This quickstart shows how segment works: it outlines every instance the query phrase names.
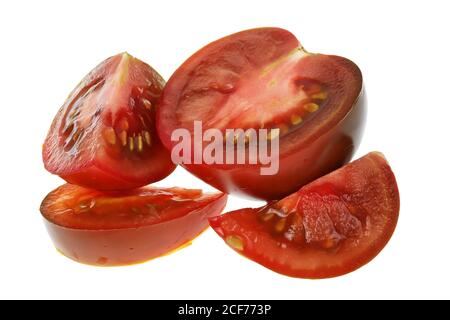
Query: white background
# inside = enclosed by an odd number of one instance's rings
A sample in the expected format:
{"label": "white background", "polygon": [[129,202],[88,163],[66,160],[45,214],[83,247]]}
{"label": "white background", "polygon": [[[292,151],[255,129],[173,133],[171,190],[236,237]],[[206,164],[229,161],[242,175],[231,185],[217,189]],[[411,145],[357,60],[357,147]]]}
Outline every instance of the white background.
{"label": "white background", "polygon": [[[450,298],[450,273],[449,144],[450,112],[449,97],[450,51],[448,35],[450,9],[446,1],[261,1],[116,1],[77,1],[2,1],[0,5],[0,259],[0,298],[255,298],[294,299],[333,298]],[[38,208],[43,197],[63,181],[44,170],[41,158],[41,146],[54,115],[70,91],[89,70],[105,58],[125,50],[154,66],[167,79],[182,62],[200,47],[227,34],[259,26],[278,26],[293,31],[308,51],[342,55],[355,61],[362,69],[368,94],[369,114],[365,135],[357,157],[375,149],[385,152],[397,177],[401,194],[401,212],[398,227],[391,241],[376,259],[354,273],[335,279],[314,281],[288,278],[272,272],[234,253],[210,230],[194,241],[193,245],[175,254],[136,266],[116,268],[96,268],[78,264],[56,253],[45,231]],[[212,189],[179,167],[175,173],[158,185]],[[261,205],[257,202],[230,197],[228,209]]]}

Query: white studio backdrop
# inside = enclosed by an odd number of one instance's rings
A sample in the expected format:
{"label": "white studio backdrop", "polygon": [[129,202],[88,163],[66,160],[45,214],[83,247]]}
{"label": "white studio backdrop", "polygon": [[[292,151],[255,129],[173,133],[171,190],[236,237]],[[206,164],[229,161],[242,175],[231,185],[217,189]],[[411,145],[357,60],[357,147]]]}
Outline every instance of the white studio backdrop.
{"label": "white studio backdrop", "polygon": [[[447,1],[233,1],[77,1],[28,1],[0,2],[0,138],[1,146],[0,169],[0,298],[117,298],[170,299],[232,298],[239,299],[388,298],[450,298],[450,242],[449,237],[450,215],[448,203],[450,106],[448,97],[450,44],[448,38],[450,8]],[[401,197],[401,212],[397,229],[389,244],[373,262],[355,272],[339,278],[317,281],[294,279],[276,274],[234,253],[210,230],[194,241],[193,245],[172,255],[134,266],[115,268],[96,268],[75,263],[55,252],[43,226],[39,211],[40,202],[46,194],[63,182],[46,172],[41,161],[41,146],[54,115],[69,93],[84,75],[106,57],[125,51],[149,63],[166,78],[191,54],[211,41],[234,32],[261,26],[278,26],[292,31],[308,51],[340,55],[352,59],[362,69],[368,96],[369,115],[364,138],[357,157],[375,149],[384,152],[397,176]],[[176,172],[158,185],[213,189],[179,167]],[[262,204],[230,196],[228,210]]]}

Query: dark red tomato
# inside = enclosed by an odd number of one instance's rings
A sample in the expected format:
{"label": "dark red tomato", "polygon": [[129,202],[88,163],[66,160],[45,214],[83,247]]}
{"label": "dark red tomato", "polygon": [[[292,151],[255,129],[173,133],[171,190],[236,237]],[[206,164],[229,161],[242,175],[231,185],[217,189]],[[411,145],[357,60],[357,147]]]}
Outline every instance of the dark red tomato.
{"label": "dark red tomato", "polygon": [[385,246],[394,232],[399,214],[399,193],[394,175],[382,154],[373,152],[309,184],[290,196],[259,209],[243,209],[210,219],[210,224],[219,235],[233,248],[245,256],[275,271],[289,276],[305,278],[323,278],[339,276],[355,270],[373,259]]}
{"label": "dark red tomato", "polygon": [[50,193],[44,200],[41,206],[41,211],[48,231],[57,249],[66,256],[81,263],[105,266],[124,265],[142,262],[163,255],[188,243],[208,227],[208,218],[220,214],[226,204],[227,196],[221,193],[206,194],[199,190],[192,190],[177,188],[164,189],[148,187],[115,194],[108,194],[68,184],[65,184]]}
{"label": "dark red tomato", "polygon": [[165,82],[158,73],[148,65],[124,52],[105,60],[87,75],[70,95],[55,117],[43,146],[43,158],[46,169],[52,173],[60,176],[70,183],[102,190],[115,190],[139,187],[162,179],[171,173],[175,167],[170,158],[170,154],[162,145],[157,135],[155,124],[155,115],[158,101]]}
{"label": "dark red tomato", "polygon": [[[158,131],[163,144],[172,151],[179,141],[171,141],[171,133],[178,128],[184,128],[192,132],[194,120],[202,121],[203,131],[212,128],[221,130],[222,135],[226,135],[226,129],[279,129],[280,147],[279,172],[275,175],[261,175],[260,168],[266,166],[261,164],[184,164],[185,168],[206,182],[225,192],[242,194],[263,199],[279,199],[297,190],[301,186],[347,163],[351,158],[360,141],[366,113],[361,72],[353,62],[342,57],[307,53],[291,32],[276,28],[260,28],[237,33],[211,43],[190,57],[174,74],[166,85],[157,114]],[[274,139],[270,134],[267,139]]]}

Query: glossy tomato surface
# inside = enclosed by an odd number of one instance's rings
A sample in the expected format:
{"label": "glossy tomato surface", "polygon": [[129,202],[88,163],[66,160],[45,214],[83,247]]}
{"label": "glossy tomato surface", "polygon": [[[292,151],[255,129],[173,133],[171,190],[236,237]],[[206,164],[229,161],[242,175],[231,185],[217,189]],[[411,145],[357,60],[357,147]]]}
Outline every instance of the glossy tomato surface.
{"label": "glossy tomato surface", "polygon": [[160,180],[172,172],[175,167],[170,158],[170,154],[162,145],[157,135],[155,123],[155,114],[159,98],[165,82],[160,75],[148,65],[126,53],[123,53],[107,59],[90,72],[71,93],[55,117],[43,146],[43,158],[46,169],[52,173],[60,176],[70,183],[102,190],[114,190],[135,188]]}
{"label": "glossy tomato surface", "polygon": [[295,193],[281,200],[258,209],[242,209],[210,219],[210,224],[229,246],[245,256],[279,273],[294,277],[309,278],[323,278],[339,276],[355,270],[373,259],[385,246],[393,234],[399,216],[399,194],[395,178],[383,154],[373,152],[305,186]]}
{"label": "glossy tomato surface", "polygon": [[124,265],[142,262],[163,255],[188,243],[208,227],[208,218],[220,214],[226,204],[227,196],[221,193],[210,194],[204,193],[200,190],[192,190],[177,188],[166,189],[149,187],[113,194],[96,191],[69,184],[65,184],[50,193],[42,202],[41,211],[47,229],[56,248],[67,257],[79,262],[94,265],[107,266]]}
{"label": "glossy tomato surface", "polygon": [[[185,168],[206,182],[225,192],[241,194],[256,198],[269,199],[279,199],[297,190],[303,185],[340,167],[349,161],[359,144],[365,121],[366,111],[362,77],[359,68],[348,59],[331,55],[308,53],[290,31],[276,28],[260,28],[237,33],[211,43],[190,57],[172,76],[165,87],[157,114],[158,131],[164,145],[172,151],[180,141],[171,138],[175,129],[183,128],[193,133],[195,121],[202,121],[203,134],[208,129],[219,129],[222,135],[227,137],[226,129],[275,129],[274,135],[268,133],[267,140],[279,139],[279,171],[275,174],[262,176],[260,168],[267,167],[259,157],[257,165],[247,162],[240,164],[207,164],[183,163]],[[242,152],[248,155],[250,140],[245,137],[246,147]]]}

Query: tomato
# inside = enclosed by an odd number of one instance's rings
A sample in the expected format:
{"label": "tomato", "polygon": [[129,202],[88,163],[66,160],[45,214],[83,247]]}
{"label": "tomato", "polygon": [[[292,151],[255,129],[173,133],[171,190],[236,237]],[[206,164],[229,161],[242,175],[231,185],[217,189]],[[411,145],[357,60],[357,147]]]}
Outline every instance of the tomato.
{"label": "tomato", "polygon": [[43,158],[46,169],[52,173],[60,176],[70,183],[102,190],[114,190],[135,188],[160,180],[170,174],[175,167],[170,158],[170,154],[162,145],[157,135],[155,124],[155,114],[159,98],[165,82],[158,73],[148,65],[124,52],[105,60],[87,75],[70,95],[55,117],[43,146]]}
{"label": "tomato", "polygon": [[385,246],[394,232],[399,214],[399,193],[393,172],[382,154],[373,152],[305,186],[295,193],[281,200],[258,209],[243,209],[210,219],[210,224],[219,235],[234,249],[245,256],[279,273],[294,277],[309,278],[323,278],[339,276],[355,270],[373,259]]}
{"label": "tomato", "polygon": [[65,184],[50,193],[42,202],[41,211],[48,231],[57,249],[66,256],[79,262],[94,265],[108,266],[132,264],[145,261],[165,254],[188,243],[208,227],[208,218],[220,214],[226,204],[227,196],[221,193],[208,194],[201,191],[176,188],[165,189],[161,188],[147,187],[119,193],[106,193],[68,184]]}
{"label": "tomato", "polygon": [[[261,175],[262,161],[254,164],[187,163],[182,163],[185,168],[204,181],[225,192],[241,194],[260,199],[279,199],[297,190],[301,186],[341,166],[349,161],[359,144],[364,125],[366,111],[361,72],[355,64],[347,59],[333,55],[312,54],[305,51],[293,34],[285,30],[276,28],[260,28],[237,33],[211,43],[190,57],[172,76],[164,89],[157,115],[158,131],[163,144],[172,151],[179,142],[171,139],[173,131],[181,128],[193,131],[194,121],[202,121],[202,132],[212,128],[218,129],[226,136],[226,129],[278,129],[280,144],[278,174]],[[268,135],[268,140],[273,139],[273,135]]]}

